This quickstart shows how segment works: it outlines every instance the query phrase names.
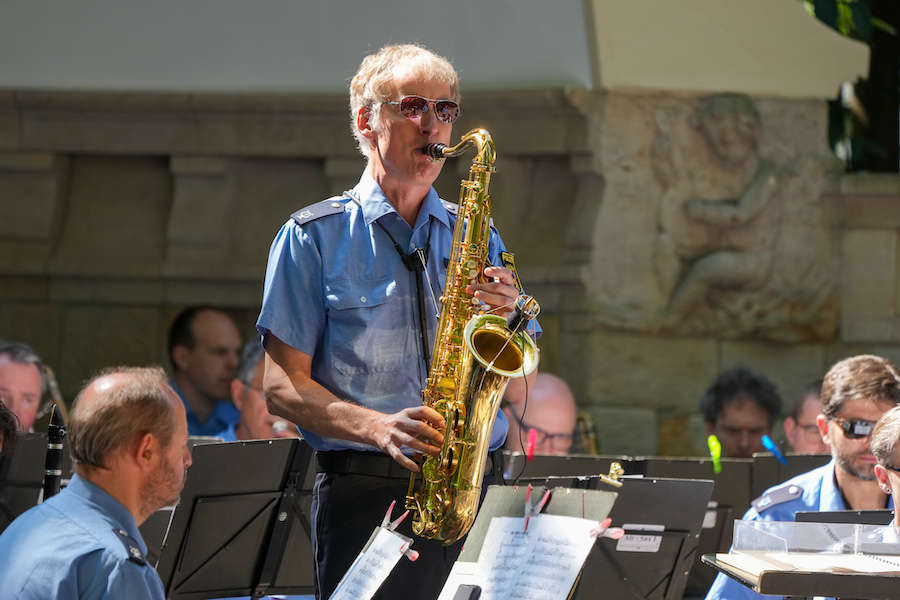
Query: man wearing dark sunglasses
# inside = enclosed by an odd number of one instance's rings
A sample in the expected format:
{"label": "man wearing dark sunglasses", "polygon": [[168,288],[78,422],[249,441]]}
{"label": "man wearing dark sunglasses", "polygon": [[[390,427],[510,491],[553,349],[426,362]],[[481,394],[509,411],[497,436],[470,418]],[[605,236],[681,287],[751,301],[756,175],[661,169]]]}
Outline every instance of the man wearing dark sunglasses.
{"label": "man wearing dark sunglasses", "polygon": [[[845,359],[835,364],[825,376],[821,394],[823,414],[818,415],[816,423],[822,439],[830,448],[833,460],[826,465],[795,477],[766,491],[743,516],[743,520],[780,521],[793,521],[796,511],[863,510],[893,508],[892,498],[880,488],[876,475],[876,459],[870,446],[875,423],[886,413],[900,404],[900,371],[888,360],[874,355],[861,355]],[[734,600],[763,598],[748,588],[720,573],[706,596],[707,600]]]}
{"label": "man wearing dark sunglasses", "polygon": [[[365,58],[350,84],[350,125],[361,152],[368,161],[357,185],[345,193],[297,211],[278,233],[270,250],[258,330],[264,337],[267,356],[264,385],[270,412],[298,424],[306,441],[315,449],[317,474],[312,505],[317,597],[328,598],[367,540],[392,500],[405,501],[410,472],[419,471],[412,454],[439,455],[445,423],[440,413],[422,405],[421,391],[425,387],[457,216],[455,205],[442,201],[432,186],[445,161],[431,159],[422,150],[432,143],[450,144],[453,124],[461,112],[458,76],[448,61],[417,45],[388,46]],[[414,547],[420,554],[415,564],[401,560],[375,598],[437,598],[462,543],[447,547],[417,537]],[[483,269],[484,280],[466,291],[500,315],[508,314],[519,293],[513,272],[501,266],[505,247],[493,228],[488,243],[490,265]],[[507,419],[499,412],[491,435],[490,449],[501,448],[507,429]],[[521,379],[511,382],[506,395],[522,396],[526,387]],[[411,536],[408,518],[397,531]]]}

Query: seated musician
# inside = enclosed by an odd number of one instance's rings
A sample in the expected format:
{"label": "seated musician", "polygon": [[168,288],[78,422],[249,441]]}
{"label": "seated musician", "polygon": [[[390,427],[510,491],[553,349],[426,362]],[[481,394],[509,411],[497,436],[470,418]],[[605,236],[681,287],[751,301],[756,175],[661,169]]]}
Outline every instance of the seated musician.
{"label": "seated musician", "polygon": [[44,380],[41,371],[41,360],[30,346],[21,342],[0,340],[0,401],[16,415],[21,431],[31,431],[37,415],[44,387]]}
{"label": "seated musician", "polygon": [[[845,359],[835,364],[826,374],[822,388],[823,413],[816,418],[822,440],[829,446],[832,458],[828,464],[793,478],[766,491],[742,517],[746,520],[777,521],[793,521],[796,511],[862,510],[892,508],[891,497],[883,491],[876,479],[876,460],[870,448],[871,437],[876,421],[894,407],[900,405],[900,373],[891,362],[878,356],[861,355]],[[762,598],[748,588],[723,574],[718,574],[707,596],[707,600],[734,600]]]}
{"label": "seated musician", "polygon": [[[411,454],[439,455],[445,423],[440,413],[421,404],[437,327],[437,315],[451,249],[457,206],[441,200],[432,186],[444,163],[423,153],[426,144],[450,142],[452,126],[460,111],[459,77],[448,61],[417,45],[388,46],[365,58],[350,84],[351,127],[367,164],[356,187],[344,194],[298,211],[278,232],[270,251],[261,313],[257,323],[268,353],[264,385],[270,411],[300,426],[304,439],[317,450],[317,470],[312,507],[317,598],[328,598],[394,499],[402,505],[408,489],[409,473],[419,470]],[[416,564],[402,559],[383,585],[377,598],[436,598],[461,547],[418,538],[414,547],[420,554]],[[467,292],[505,316],[519,294],[513,272],[500,266],[488,266],[482,271],[486,280],[468,287]],[[492,451],[503,444],[508,422],[498,413],[489,444]],[[504,246],[493,228],[488,241],[490,263],[501,265]],[[509,394],[525,393],[521,380],[512,380]],[[411,536],[408,518],[397,531]]]}
{"label": "seated musician", "polygon": [[165,372],[158,368],[117,368],[92,379],[77,397],[69,420],[69,442],[76,472],[66,489],[18,517],[0,536],[0,596],[20,600],[91,600],[95,599],[162,600],[165,594],[158,574],[145,560],[146,546],[137,527],[156,509],[177,503],[191,459],[187,447],[187,426],[183,404],[166,382]]}
{"label": "seated musician", "polygon": [[505,446],[507,450],[527,453],[529,430],[534,429],[536,433],[534,453],[549,455],[564,455],[568,453],[573,443],[576,420],[576,403],[571,390],[566,382],[558,376],[548,373],[538,373],[533,387],[529,390],[527,406],[508,404],[503,408],[509,422],[509,429]]}
{"label": "seated musician", "polygon": [[769,434],[781,410],[782,401],[774,384],[764,376],[745,367],[736,367],[720,373],[701,399],[700,407],[709,433],[716,436],[722,445],[722,456],[732,458],[751,458],[754,452],[765,451],[762,441],[763,435]]}
{"label": "seated musician", "polygon": [[269,413],[263,393],[264,360],[265,351],[259,338],[253,338],[244,345],[237,368],[237,373],[231,384],[231,399],[240,414],[239,422],[213,435],[227,442],[273,438],[298,437],[296,426]]}

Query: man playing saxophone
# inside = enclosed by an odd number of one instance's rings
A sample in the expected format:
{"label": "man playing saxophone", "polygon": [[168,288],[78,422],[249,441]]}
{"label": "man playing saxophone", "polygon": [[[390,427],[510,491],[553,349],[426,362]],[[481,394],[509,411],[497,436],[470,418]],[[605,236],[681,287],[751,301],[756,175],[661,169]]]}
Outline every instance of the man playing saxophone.
{"label": "man playing saxophone", "polygon": [[[453,123],[459,115],[459,78],[449,62],[420,46],[388,46],[365,58],[350,85],[351,128],[368,163],[357,185],[349,192],[297,211],[278,233],[270,250],[261,312],[257,324],[267,350],[264,386],[270,412],[299,424],[305,438],[317,451],[317,473],[312,506],[317,598],[328,598],[392,500],[403,503],[411,472],[419,469],[411,454],[439,455],[445,423],[440,413],[423,405],[421,393],[429,372],[429,354],[435,335],[456,218],[455,205],[443,202],[432,187],[445,161],[431,159],[422,152],[427,143],[449,144]],[[462,543],[447,547],[417,538],[414,547],[421,555],[416,564],[401,560],[376,597],[436,598]],[[502,316],[509,312],[519,294],[513,273],[504,267],[486,266],[483,281],[465,290]],[[499,413],[491,435],[490,449],[502,447],[508,421]],[[502,240],[492,228],[488,254],[493,265],[501,265]],[[525,381],[510,380],[507,395],[525,397]],[[400,531],[410,536],[409,518]]]}

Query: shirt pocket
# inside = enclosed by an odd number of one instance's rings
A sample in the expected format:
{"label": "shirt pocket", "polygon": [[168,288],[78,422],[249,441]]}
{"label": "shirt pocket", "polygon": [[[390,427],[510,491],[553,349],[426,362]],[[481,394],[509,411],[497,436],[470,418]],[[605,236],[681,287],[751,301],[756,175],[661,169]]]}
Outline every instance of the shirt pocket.
{"label": "shirt pocket", "polygon": [[410,344],[415,323],[412,319],[411,300],[400,295],[395,281],[389,277],[369,280],[338,280],[325,283],[325,296],[327,314],[326,345],[333,368],[346,375],[366,373],[390,373],[403,369],[404,363],[415,357],[416,347]]}

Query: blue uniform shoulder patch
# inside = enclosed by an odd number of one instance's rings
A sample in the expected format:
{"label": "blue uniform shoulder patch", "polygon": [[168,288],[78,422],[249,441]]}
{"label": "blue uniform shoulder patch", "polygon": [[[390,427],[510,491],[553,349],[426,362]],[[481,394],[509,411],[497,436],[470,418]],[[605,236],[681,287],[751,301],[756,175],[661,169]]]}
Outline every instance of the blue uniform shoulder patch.
{"label": "blue uniform shoulder patch", "polygon": [[291,217],[298,225],[302,225],[316,219],[326,216],[336,214],[343,213],[345,205],[348,200],[346,197],[336,196],[308,206],[293,213]]}
{"label": "blue uniform shoulder patch", "polygon": [[803,492],[802,488],[796,485],[787,485],[772,490],[756,499],[751,503],[758,513],[780,504],[799,498]]}
{"label": "blue uniform shoulder patch", "polygon": [[147,564],[145,557],[137,541],[129,535],[125,530],[118,528],[113,528],[113,531],[125,548],[129,560],[143,566]]}

